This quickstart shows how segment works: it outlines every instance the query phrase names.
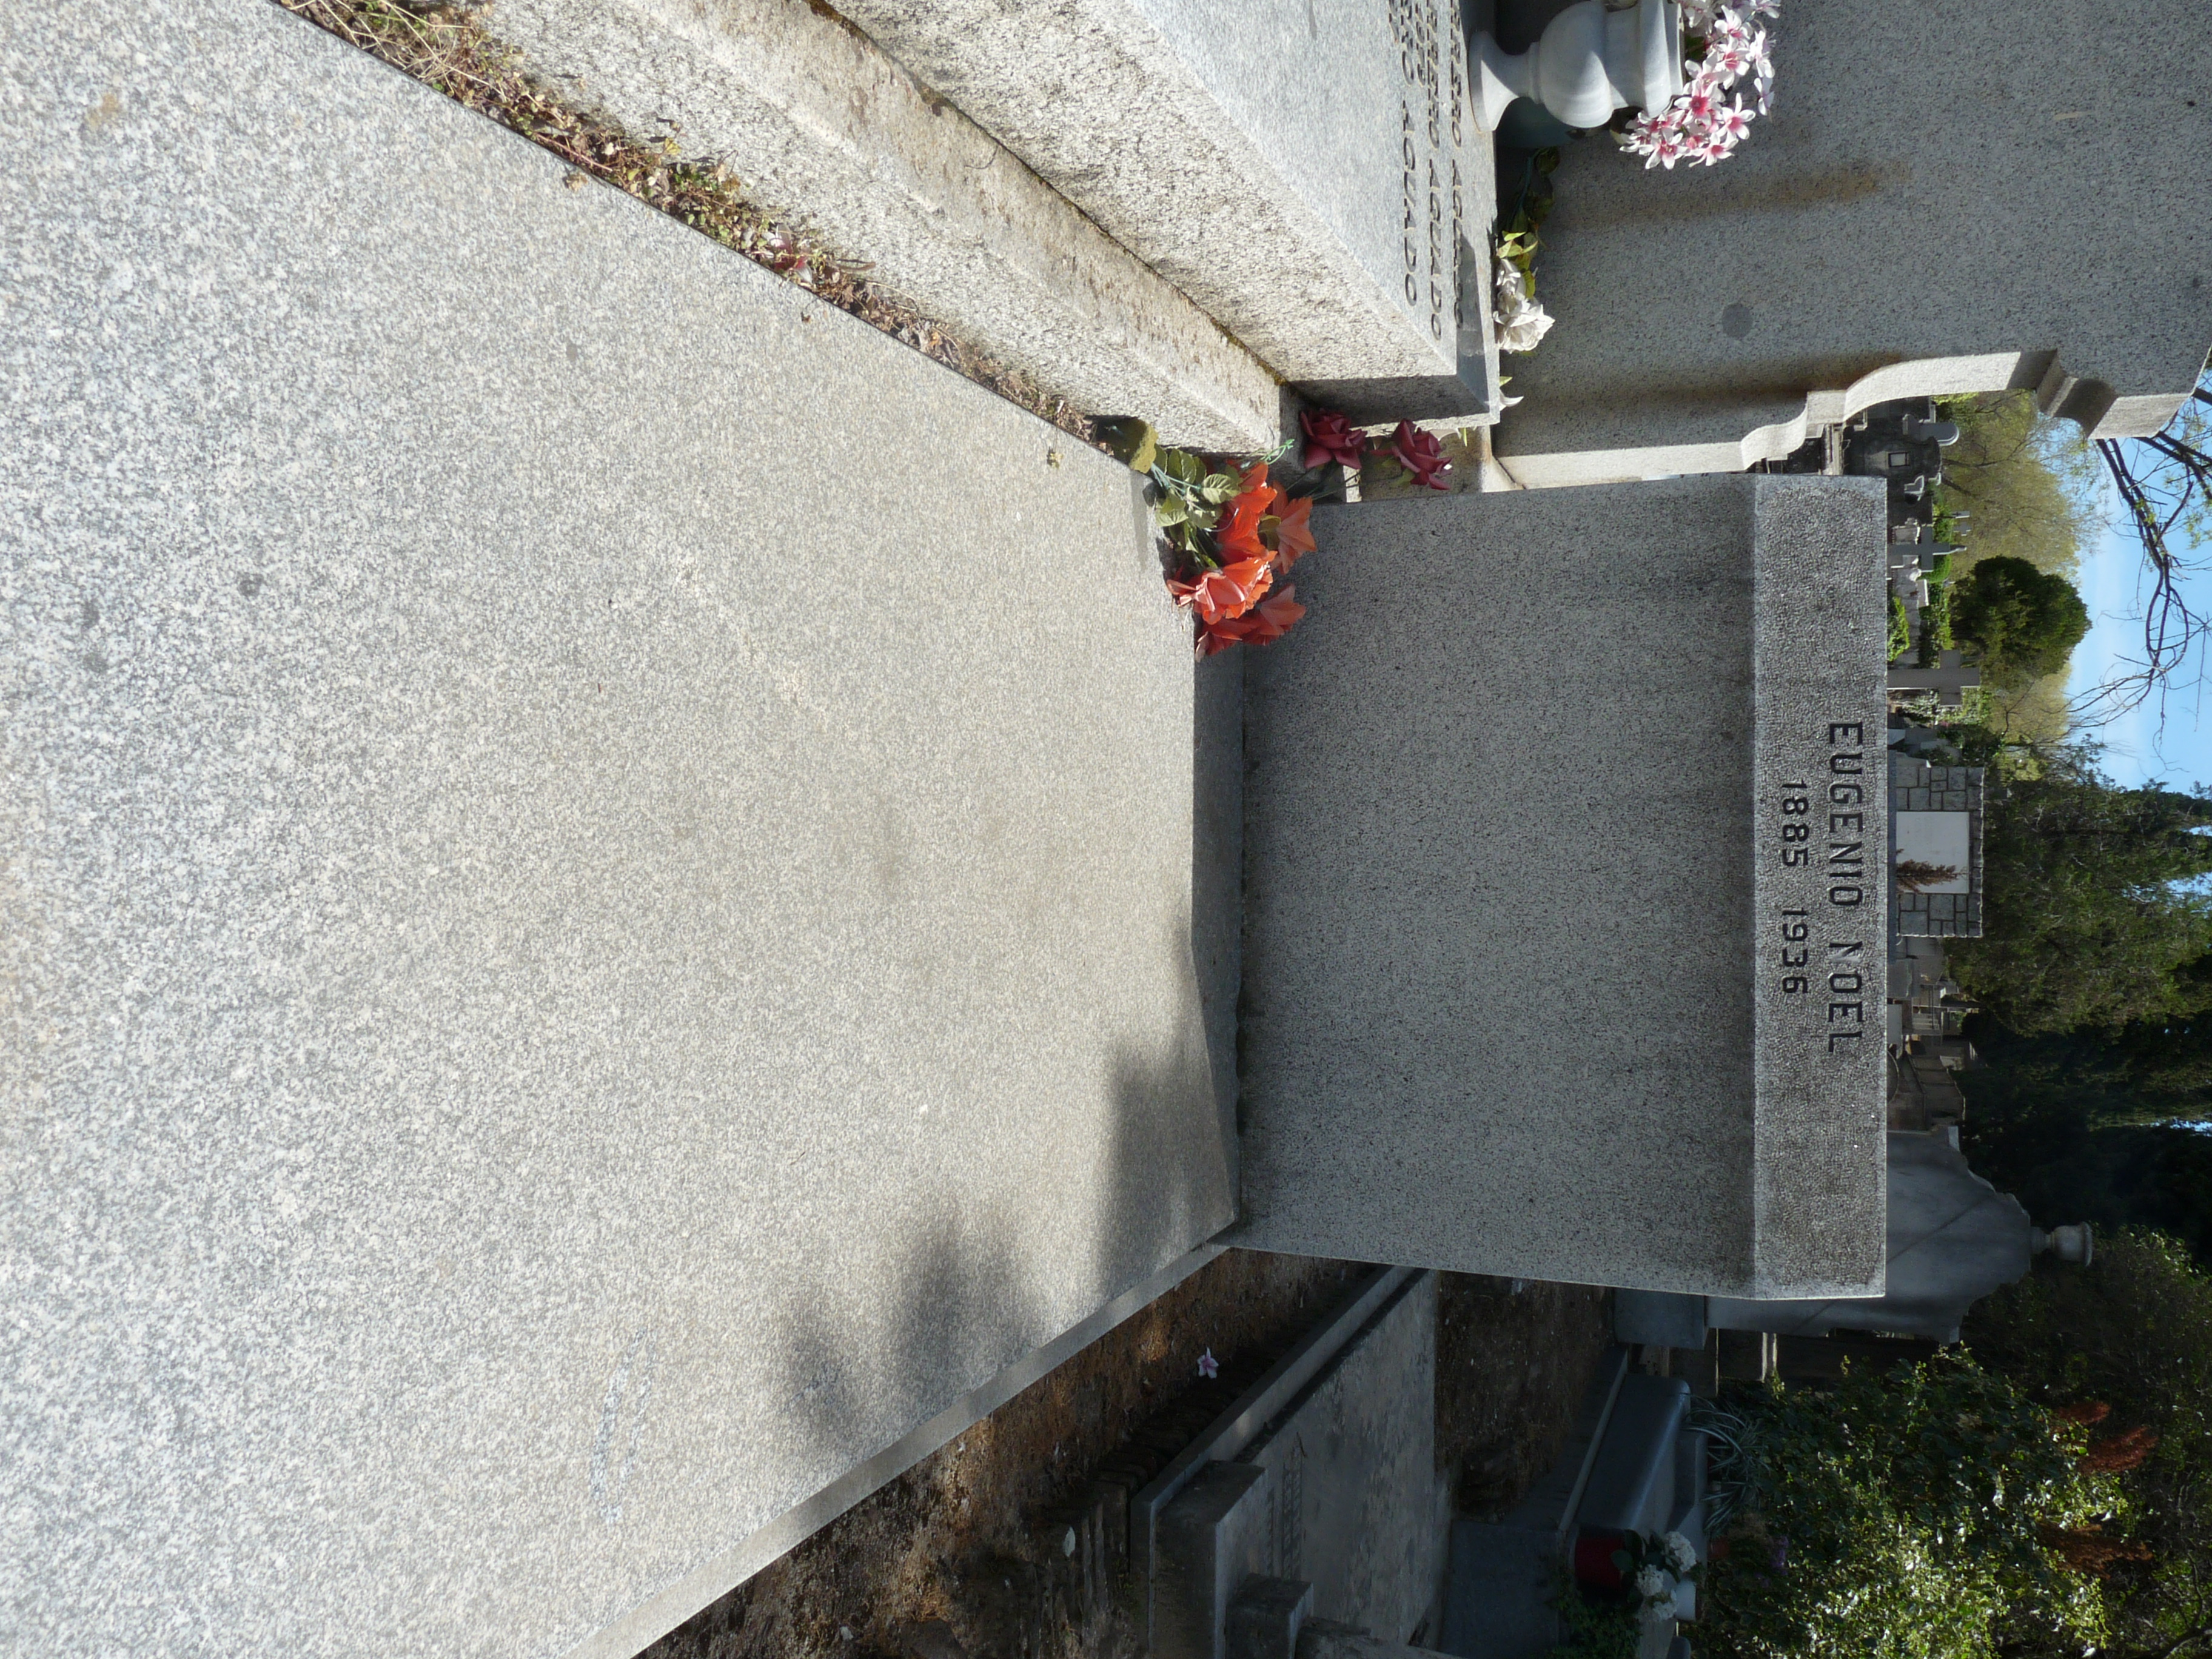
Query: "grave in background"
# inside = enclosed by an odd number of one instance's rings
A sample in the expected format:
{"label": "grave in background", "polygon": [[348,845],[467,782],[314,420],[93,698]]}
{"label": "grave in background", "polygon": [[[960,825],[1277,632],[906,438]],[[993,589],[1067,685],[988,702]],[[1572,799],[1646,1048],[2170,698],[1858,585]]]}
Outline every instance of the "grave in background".
{"label": "grave in background", "polygon": [[1244,1216],[1232,1240],[1264,1248],[1493,1273],[1751,1297],[1879,1294],[1884,1252],[1885,534],[1881,483],[1867,478],[1730,477],[1324,507],[1313,515],[1322,551],[1297,569],[1311,619],[1247,664],[1246,934],[1241,1066]]}
{"label": "grave in background", "polygon": [[1450,1500],[1435,1464],[1437,1281],[1433,1273],[1380,1267],[1131,1501],[1131,1545],[1148,1648],[1159,1659],[1291,1659],[1299,1626],[1310,1619],[1353,1627],[1389,1644],[1407,1640],[1427,1622],[1441,1593]]}
{"label": "grave in background", "polygon": [[1903,396],[2023,387],[2100,437],[2158,431],[2198,380],[2212,326],[2212,32],[2190,0],[2093,0],[2075,7],[1954,6],[1932,9],[1917,0],[1872,0],[1858,6],[1786,5],[1777,21],[1775,108],[1722,165],[1648,171],[1601,133],[1565,145],[1537,264],[1539,293],[1559,324],[1534,352],[1507,362],[1518,404],[1498,427],[1495,449],[1517,479],[1534,486],[1739,469],[1794,450],[1820,425]]}
{"label": "grave in background", "polygon": [[1487,234],[1494,191],[1489,139],[1473,122],[1460,0],[1267,0],[1257,6],[1222,0],[853,0],[840,10],[1308,396],[1367,422],[1449,416],[1489,418],[1498,367],[1487,326]]}

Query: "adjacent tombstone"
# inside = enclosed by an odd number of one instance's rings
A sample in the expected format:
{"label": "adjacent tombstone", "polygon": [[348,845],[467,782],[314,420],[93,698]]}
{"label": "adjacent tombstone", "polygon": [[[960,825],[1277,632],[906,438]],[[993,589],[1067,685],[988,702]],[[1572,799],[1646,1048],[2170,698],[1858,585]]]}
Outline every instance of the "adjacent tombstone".
{"label": "adjacent tombstone", "polygon": [[1730,477],[1318,509],[1319,554],[1298,568],[1310,622],[1249,662],[1242,1243],[1492,1273],[1744,1296],[1879,1293],[1883,1261],[1884,535],[1881,485],[1874,479]]}
{"label": "adjacent tombstone", "polygon": [[1388,5],[1310,0],[852,0],[839,9],[1307,395],[1365,420],[1486,414],[1492,400],[1497,361],[1486,329],[1487,227],[1494,211],[1490,142],[1473,122],[1459,0],[1390,0]]}
{"label": "adjacent tombstone", "polygon": [[1426,1273],[1394,1275],[1391,1288],[1348,1337],[1308,1382],[1261,1422],[1216,1423],[1207,1432],[1218,1443],[1232,1430],[1244,1438],[1233,1455],[1206,1462],[1158,1513],[1148,1647],[1160,1659],[1223,1659],[1231,1626],[1290,1632],[1310,1618],[1358,1626],[1395,1644],[1412,1635],[1440,1590],[1449,1500],[1438,1484],[1434,1451],[1437,1279]]}
{"label": "adjacent tombstone", "polygon": [[1525,399],[1500,423],[1495,447],[1516,478],[1536,485],[1740,468],[1794,450],[1814,428],[1894,397],[2023,387],[2100,437],[2156,432],[2199,377],[2212,326],[2212,33],[2191,0],[1931,9],[1916,0],[1871,0],[1863,6],[1788,6],[1776,22],[1776,103],[1735,156],[1716,167],[1650,171],[1600,133],[1565,145],[1537,264],[1540,294],[1559,323],[1535,353],[1511,360],[1512,391]]}
{"label": "adjacent tombstone", "polygon": [[1888,1230],[1887,1286],[1878,1298],[1759,1301],[1714,1297],[1706,1304],[1706,1321],[1715,1328],[1817,1338],[1836,1331],[1863,1331],[1922,1337],[1943,1344],[1958,1341],[1962,1319],[1973,1303],[2026,1275],[2045,1240],[2018,1200],[1974,1172],[1949,1135],[1941,1132],[1892,1131],[1887,1136]]}

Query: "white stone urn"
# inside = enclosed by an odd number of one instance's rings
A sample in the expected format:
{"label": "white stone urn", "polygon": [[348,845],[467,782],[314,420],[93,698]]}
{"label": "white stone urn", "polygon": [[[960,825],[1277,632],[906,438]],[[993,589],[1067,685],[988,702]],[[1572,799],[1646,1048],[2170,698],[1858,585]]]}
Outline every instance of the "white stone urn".
{"label": "white stone urn", "polygon": [[1536,44],[1522,54],[1506,54],[1486,32],[1476,38],[1476,118],[1485,131],[1495,131],[1511,101],[1528,97],[1570,127],[1590,130],[1605,125],[1618,109],[1630,106],[1656,112],[1683,90],[1682,50],[1677,0],[1640,0],[1632,9],[1607,10],[1602,0],[1577,0],[1553,19]]}

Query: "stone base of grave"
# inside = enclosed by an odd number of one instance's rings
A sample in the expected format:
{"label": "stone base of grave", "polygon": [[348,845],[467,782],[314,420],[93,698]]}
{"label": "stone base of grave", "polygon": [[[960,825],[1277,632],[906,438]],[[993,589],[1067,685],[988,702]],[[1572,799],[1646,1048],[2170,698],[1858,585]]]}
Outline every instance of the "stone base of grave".
{"label": "stone base of grave", "polygon": [[502,0],[477,14],[485,27],[575,104],[606,112],[641,138],[667,138],[686,161],[726,165],[754,199],[806,225],[842,257],[868,264],[870,280],[915,305],[936,325],[1086,412],[1148,415],[1170,442],[1206,449],[1263,450],[1279,438],[1284,419],[1276,378],[1217,324],[965,117],[836,15],[799,0],[740,0],[709,8],[659,0]]}
{"label": "stone base of grave", "polygon": [[1473,118],[1462,14],[1456,0],[1334,7],[1284,0],[847,0],[839,10],[1196,304],[1305,397],[1366,422],[1454,417],[1468,425],[1494,422],[1504,402],[1489,313],[1489,232],[1496,210],[1492,143]]}
{"label": "stone base of grave", "polygon": [[1293,635],[1248,659],[1247,930],[1241,1037],[1245,1218],[1235,1238],[1267,1248],[1485,1273],[1749,1297],[1879,1294],[1883,1265],[1884,552],[1881,486],[1873,479],[1733,477],[1322,507],[1297,586],[1312,613]]}

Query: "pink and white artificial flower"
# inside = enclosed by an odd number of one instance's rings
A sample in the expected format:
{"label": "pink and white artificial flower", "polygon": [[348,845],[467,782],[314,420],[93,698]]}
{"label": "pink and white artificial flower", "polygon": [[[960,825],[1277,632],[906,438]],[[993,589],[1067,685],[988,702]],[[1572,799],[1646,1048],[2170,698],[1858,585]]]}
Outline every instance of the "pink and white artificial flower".
{"label": "pink and white artificial flower", "polygon": [[1732,103],[1717,106],[1712,119],[1712,131],[1716,136],[1724,136],[1728,140],[1731,149],[1746,137],[1753,117],[1753,112],[1745,107],[1741,94]]}
{"label": "pink and white artificial flower", "polygon": [[[1738,3],[1713,4],[1711,0],[1680,0],[1684,31],[1705,40],[1704,58],[1684,64],[1685,87],[1663,109],[1640,113],[1618,137],[1622,147],[1644,160],[1647,167],[1673,167],[1678,160],[1711,166],[1731,155],[1745,137],[1751,119],[1769,111],[1773,76],[1771,40],[1766,31],[1753,20],[1778,15],[1778,0],[1738,0]],[[1741,93],[1729,103],[1722,96],[1748,80],[1756,106],[1747,107]]]}
{"label": "pink and white artificial flower", "polygon": [[1728,157],[1735,148],[1737,141],[1714,130],[1701,136],[1691,147],[1693,159],[1706,166],[1711,166]]}

